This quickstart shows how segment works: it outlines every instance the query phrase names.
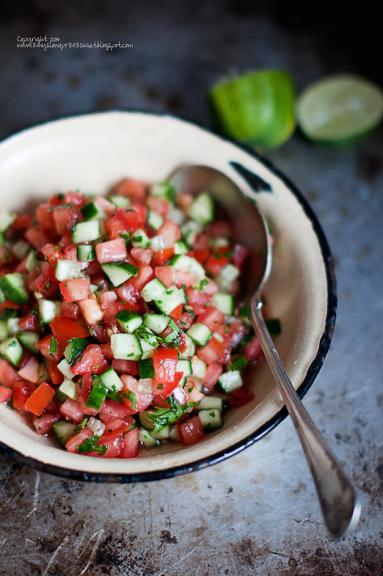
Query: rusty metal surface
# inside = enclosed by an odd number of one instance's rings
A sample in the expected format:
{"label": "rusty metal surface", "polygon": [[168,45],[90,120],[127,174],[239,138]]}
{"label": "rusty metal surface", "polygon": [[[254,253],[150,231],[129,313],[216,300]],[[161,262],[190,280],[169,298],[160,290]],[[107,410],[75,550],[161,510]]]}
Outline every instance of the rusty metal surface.
{"label": "rusty metal surface", "polygon": [[[336,257],[339,288],[339,313],[334,342],[319,377],[304,402],[360,489],[364,508],[359,530],[339,542],[330,541],[323,529],[313,487],[290,421],[285,421],[261,442],[225,463],[190,475],[156,483],[125,486],[84,484],[60,479],[26,468],[0,456],[0,575],[85,576],[236,575],[343,576],[378,575],[383,573],[382,487],[383,483],[383,412],[381,331],[383,311],[382,280],[383,150],[381,130],[356,151],[327,150],[308,145],[296,137],[269,157],[290,176],[311,202],[321,220]],[[194,6],[190,3],[163,3],[173,8],[162,13],[161,3],[151,6],[150,17],[144,26],[145,3],[109,14],[107,20],[94,18],[86,1],[54,17],[48,2],[34,2],[38,10],[3,19],[0,29],[1,44],[0,135],[61,114],[113,107],[134,107],[177,112],[208,124],[205,90],[216,76],[231,69],[264,66],[284,67],[295,73],[299,85],[335,67],[350,69],[346,56],[318,46],[311,36],[299,31],[294,38],[264,15],[243,14],[217,2],[201,5],[198,22],[189,25]],[[35,33],[107,40],[111,38],[132,41],[135,48],[108,54],[92,50],[43,53],[15,50],[15,36]]]}

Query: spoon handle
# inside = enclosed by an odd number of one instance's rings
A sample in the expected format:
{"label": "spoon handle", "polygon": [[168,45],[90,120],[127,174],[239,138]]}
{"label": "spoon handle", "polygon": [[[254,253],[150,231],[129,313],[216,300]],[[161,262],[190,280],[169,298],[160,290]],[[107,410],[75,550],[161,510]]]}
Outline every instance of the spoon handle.
{"label": "spoon handle", "polygon": [[251,302],[251,308],[252,322],[269,366],[297,432],[312,474],[326,525],[331,535],[335,537],[341,537],[347,530],[355,527],[359,520],[361,508],[357,498],[356,491],[309,415],[291,382],[284,367],[265,323],[262,313],[262,303],[255,295]]}

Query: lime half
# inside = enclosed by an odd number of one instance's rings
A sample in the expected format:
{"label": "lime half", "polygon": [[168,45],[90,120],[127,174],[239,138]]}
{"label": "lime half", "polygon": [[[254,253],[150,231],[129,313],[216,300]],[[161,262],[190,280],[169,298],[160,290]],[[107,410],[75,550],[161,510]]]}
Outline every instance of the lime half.
{"label": "lime half", "polygon": [[210,92],[210,100],[215,114],[224,132],[238,141],[259,146],[263,148],[272,148],[280,145],[290,137],[295,128],[295,92],[293,80],[288,73],[276,70],[265,70],[257,72],[251,72],[220,82],[213,86]]}
{"label": "lime half", "polygon": [[304,134],[312,140],[333,143],[344,143],[355,140],[369,132],[379,124],[383,116],[383,95],[378,86],[358,76],[342,74],[328,77],[313,84],[304,90],[297,101],[297,117],[298,123]]}

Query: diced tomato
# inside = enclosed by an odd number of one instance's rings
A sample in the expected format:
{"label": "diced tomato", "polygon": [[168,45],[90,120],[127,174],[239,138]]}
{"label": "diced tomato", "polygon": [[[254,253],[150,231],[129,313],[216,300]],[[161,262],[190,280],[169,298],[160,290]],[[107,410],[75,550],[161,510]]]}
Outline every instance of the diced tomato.
{"label": "diced tomato", "polygon": [[[129,280],[128,280],[127,284],[133,286],[136,290],[141,291],[144,286],[151,280],[155,277],[154,272],[152,267],[147,265],[143,265],[139,267],[137,275]],[[119,294],[120,289],[116,291]],[[121,296],[120,297],[121,299],[125,299]]]}
{"label": "diced tomato", "polygon": [[78,207],[74,206],[63,206],[56,207],[53,211],[53,218],[55,226],[57,233],[61,236],[65,234],[69,230],[71,230],[74,224],[82,219],[82,214]]}
{"label": "diced tomato", "polygon": [[116,238],[116,239],[96,244],[96,256],[99,263],[105,263],[117,261],[121,261],[127,258],[127,251],[125,241],[121,238]]}
{"label": "diced tomato", "polygon": [[0,358],[0,382],[8,387],[12,387],[15,382],[20,379],[17,373],[11,365],[7,361]]}
{"label": "diced tomato", "polygon": [[39,417],[33,417],[33,424],[37,433],[41,435],[46,435],[51,429],[53,424],[61,418],[59,414],[46,413]]}
{"label": "diced tomato", "polygon": [[24,409],[32,413],[37,416],[40,416],[53,398],[55,394],[54,389],[46,382],[42,382],[32,393],[25,402]]}
{"label": "diced tomato", "polygon": [[[122,232],[132,232],[145,225],[145,220],[144,214],[132,206],[131,208],[126,210],[121,208],[117,208],[115,214],[106,219],[105,226],[106,233],[112,238],[118,238]],[[146,210],[145,215],[146,217]]]}
{"label": "diced tomato", "polygon": [[[106,451],[101,456],[104,458],[115,458],[119,457],[122,452],[124,445],[123,437],[122,433],[118,435],[112,434],[110,435],[104,434],[97,443],[101,446],[106,446]],[[97,453],[93,455],[101,455]]]}
{"label": "diced tomato", "polygon": [[219,256],[219,257],[212,255],[211,254],[205,264],[205,267],[206,271],[214,276],[218,276],[221,272],[223,267],[224,267],[229,263],[229,259],[227,257],[223,256]]}
{"label": "diced tomato", "polygon": [[50,323],[50,327],[54,336],[58,340],[59,344],[65,347],[68,342],[69,338],[85,338],[89,336],[89,332],[87,328],[82,324],[78,321],[72,320],[65,318],[56,318]]}
{"label": "diced tomato", "polygon": [[97,341],[103,345],[111,340],[108,331],[109,329],[110,328],[102,323],[99,324],[94,324],[90,326],[89,327],[91,336],[97,340]]}
{"label": "diced tomato", "polygon": [[35,312],[31,312],[24,316],[19,319],[19,326],[20,330],[25,331],[38,331],[39,329],[39,323],[37,314]]}
{"label": "diced tomato", "polygon": [[199,263],[204,264],[208,258],[210,253],[211,252],[207,249],[199,249],[201,250],[194,249],[192,253],[193,256]]}
{"label": "diced tomato", "polygon": [[199,290],[191,288],[186,288],[186,295],[188,304],[192,307],[194,313],[198,315],[203,313],[205,309],[206,303],[210,300],[210,296],[204,291]]}
{"label": "diced tomato", "polygon": [[77,261],[77,249],[76,245],[72,243],[68,243],[63,249],[63,253],[64,259],[68,260]]}
{"label": "diced tomato", "polygon": [[117,313],[124,309],[124,305],[120,302],[116,301],[112,303],[103,311],[103,317],[104,323],[108,325],[108,326],[112,326],[116,324],[117,322],[115,317]]}
{"label": "diced tomato", "polygon": [[62,255],[61,250],[54,244],[52,243],[48,243],[41,247],[40,251],[44,257],[48,260],[49,263],[54,264],[62,257]]}
{"label": "diced tomato", "polygon": [[162,218],[166,219],[169,209],[169,203],[165,199],[160,197],[150,196],[147,200],[147,205],[151,211],[155,212],[161,216]]}
{"label": "diced tomato", "polygon": [[150,264],[152,259],[153,253],[152,249],[134,248],[131,251],[131,253],[132,257],[138,261],[144,264]]}
{"label": "diced tomato", "polygon": [[19,232],[31,227],[33,219],[32,218],[29,214],[24,214],[17,216],[11,225],[11,227],[12,231]]}
{"label": "diced tomato", "polygon": [[243,352],[246,358],[250,361],[254,361],[258,359],[259,359],[262,354],[262,349],[259,341],[257,337],[255,335],[245,346]]}
{"label": "diced tomato", "polygon": [[80,315],[80,309],[78,304],[69,302],[67,303],[63,302],[61,305],[60,312],[60,317],[76,320]]}
{"label": "diced tomato", "polygon": [[213,336],[205,346],[198,348],[197,353],[198,357],[202,360],[208,364],[215,363],[223,363],[225,360],[225,347],[224,342],[222,342]]}
{"label": "diced tomato", "polygon": [[155,266],[160,266],[165,265],[168,261],[174,254],[174,247],[164,249],[154,252],[152,259],[152,265]]}
{"label": "diced tomato", "polygon": [[186,390],[186,402],[198,403],[204,396],[204,395],[200,390],[197,382],[195,378],[189,376],[186,380],[185,388],[181,388],[185,392]]}
{"label": "diced tomato", "polygon": [[232,235],[232,229],[229,223],[222,221],[216,220],[208,225],[206,229],[206,233],[208,236],[230,238]]}
{"label": "diced tomato", "polygon": [[188,395],[189,393],[181,386],[179,385],[173,390],[172,395],[173,397],[181,406],[186,404],[188,400]]}
{"label": "diced tomato", "polygon": [[125,418],[132,415],[132,411],[129,407],[122,403],[118,402],[114,400],[106,400],[102,406],[100,410],[99,416],[102,421],[106,424],[116,419],[127,419]]}
{"label": "diced tomato", "polygon": [[91,298],[85,299],[79,302],[79,306],[85,320],[90,326],[99,322],[103,319],[103,313],[95,297]]}
{"label": "diced tomato", "polygon": [[76,361],[71,367],[71,371],[73,375],[81,375],[89,373],[98,374],[102,372],[107,368],[108,364],[103,354],[100,346],[95,344],[89,344],[84,351]]}
{"label": "diced tomato", "polygon": [[41,203],[37,208],[35,213],[37,221],[41,229],[50,233],[54,230],[54,223],[52,207],[49,203]]}
{"label": "diced tomato", "polygon": [[234,253],[232,259],[233,263],[237,268],[241,268],[244,262],[248,256],[249,254],[249,250],[246,246],[239,244],[235,244],[234,249]]}
{"label": "diced tomato", "polygon": [[90,292],[90,282],[89,278],[72,278],[59,283],[60,290],[64,300],[64,302],[75,302],[87,299]]}
{"label": "diced tomato", "polygon": [[112,366],[114,370],[120,374],[126,374],[132,376],[137,376],[139,372],[137,363],[135,361],[129,360],[123,360],[113,359],[112,362]]}
{"label": "diced tomato", "polygon": [[105,215],[109,216],[113,214],[116,210],[116,206],[105,198],[101,196],[97,196],[95,200],[95,202]]}
{"label": "diced tomato", "polygon": [[180,320],[183,314],[183,304],[181,303],[175,308],[169,314],[173,320],[178,321]]}
{"label": "diced tomato", "polygon": [[192,195],[188,193],[177,193],[177,202],[182,209],[186,212],[187,212],[193,202],[194,199]]}
{"label": "diced tomato", "polygon": [[24,233],[24,237],[37,251],[43,246],[49,242],[49,238],[44,231],[37,227],[31,227]]}
{"label": "diced tomato", "polygon": [[143,181],[129,178],[125,178],[115,186],[113,190],[114,194],[126,196],[135,202],[144,202],[147,189],[147,184]]}
{"label": "diced tomato", "polygon": [[153,391],[154,395],[158,395],[164,398],[169,396],[177,385],[179,381],[176,370],[178,359],[178,351],[175,349],[158,348],[153,352],[154,382],[154,386]]}
{"label": "diced tomato", "polygon": [[11,309],[18,310],[20,307],[20,305],[9,300],[7,300],[0,304],[0,312],[1,312],[7,309]]}
{"label": "diced tomato", "polygon": [[63,381],[64,377],[63,375],[57,367],[57,363],[56,362],[51,360],[47,362],[47,365],[52,384],[57,385],[61,384]]}
{"label": "diced tomato", "polygon": [[62,356],[66,343],[64,345],[59,343],[58,341],[52,342],[52,335],[47,335],[40,340],[36,345],[37,348],[44,357],[50,360],[58,362]]}
{"label": "diced tomato", "polygon": [[65,193],[64,199],[64,203],[67,204],[72,204],[75,206],[81,206],[85,203],[86,199],[83,194],[82,194],[78,192],[69,191]]}
{"label": "diced tomato", "polygon": [[66,418],[70,420],[75,423],[80,423],[83,418],[83,413],[78,403],[78,402],[69,398],[60,406],[60,413]]}
{"label": "diced tomato", "polygon": [[213,333],[220,325],[222,325],[224,321],[224,315],[221,311],[216,308],[212,306],[207,306],[202,314],[198,316],[197,321],[199,323],[205,324]]}
{"label": "diced tomato", "polygon": [[113,358],[113,353],[112,351],[110,342],[108,337],[107,341],[101,344],[101,348],[104,355],[107,360],[112,361],[114,357]]}
{"label": "diced tomato", "polygon": [[228,402],[230,407],[239,407],[244,405],[250,402],[254,399],[254,393],[250,389],[243,385],[240,389],[235,390],[228,394]]}
{"label": "diced tomato", "polygon": [[133,458],[137,457],[139,451],[138,428],[136,428],[124,434],[124,443],[123,448],[120,455],[123,458]]}
{"label": "diced tomato", "polygon": [[12,397],[12,389],[8,387],[4,386],[0,384],[0,403],[5,403],[9,401]]}
{"label": "diced tomato", "polygon": [[23,411],[25,408],[25,403],[28,397],[32,394],[36,387],[34,384],[25,381],[20,378],[13,383],[13,391],[12,404],[14,408],[19,411]]}
{"label": "diced tomato", "polygon": [[23,366],[18,372],[18,375],[25,380],[34,383],[38,383],[39,371],[39,364],[36,358],[31,355],[27,361]]}
{"label": "diced tomato", "polygon": [[192,445],[197,443],[203,439],[204,435],[202,425],[200,420],[198,416],[195,416],[182,423],[177,426],[180,437],[181,443],[185,445]]}
{"label": "diced tomato", "polygon": [[221,365],[215,363],[208,365],[204,376],[202,380],[202,384],[204,388],[210,391],[214,388],[217,383],[218,379],[221,375],[223,371],[223,369]]}
{"label": "diced tomato", "polygon": [[176,270],[174,272],[176,286],[180,288],[181,286],[189,287],[193,286],[196,282],[195,283],[195,278],[192,273],[186,271]]}
{"label": "diced tomato", "polygon": [[174,284],[174,268],[170,266],[157,266],[154,271],[157,278],[168,288]]}
{"label": "diced tomato", "polygon": [[58,287],[58,283],[55,277],[55,268],[50,263],[46,262],[41,262],[41,273],[35,278],[33,280],[30,286],[31,290],[39,292],[46,298],[52,298],[56,295]]}
{"label": "diced tomato", "polygon": [[119,287],[116,291],[118,296],[128,307],[132,311],[139,311],[140,306],[139,305],[140,294],[135,286],[128,282]]}
{"label": "diced tomato", "polygon": [[117,300],[117,296],[115,292],[110,290],[104,292],[99,295],[99,300],[101,309],[103,310],[107,309],[110,304]]}
{"label": "diced tomato", "polygon": [[74,453],[78,452],[78,449],[81,444],[91,436],[93,435],[93,433],[89,428],[85,427],[81,430],[66,442],[66,451]]}
{"label": "diced tomato", "polygon": [[163,244],[165,249],[167,248],[174,247],[175,242],[181,239],[181,230],[179,226],[175,223],[169,220],[164,222],[158,230],[156,235],[161,237],[163,240]]}
{"label": "diced tomato", "polygon": [[127,393],[127,397],[123,396],[123,403],[131,409],[133,413],[140,412],[149,407],[153,400],[153,380],[149,378],[137,380],[131,376],[125,374],[120,377],[124,385],[123,390]]}
{"label": "diced tomato", "polygon": [[194,320],[194,314],[193,314],[189,312],[183,312],[180,318],[176,321],[178,326],[184,330],[188,330],[192,325]]}
{"label": "diced tomato", "polygon": [[111,435],[112,434],[119,435],[119,434],[127,432],[134,427],[136,427],[136,424],[134,418],[130,416],[126,416],[124,419],[118,418],[107,423],[105,431],[105,434]]}

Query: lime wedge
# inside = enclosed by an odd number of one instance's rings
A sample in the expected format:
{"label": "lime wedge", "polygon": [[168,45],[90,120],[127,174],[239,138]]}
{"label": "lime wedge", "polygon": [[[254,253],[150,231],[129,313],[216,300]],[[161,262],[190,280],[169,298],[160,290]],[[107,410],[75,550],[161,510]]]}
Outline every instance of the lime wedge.
{"label": "lime wedge", "polygon": [[263,71],[247,73],[228,80],[222,81],[213,86],[210,92],[210,100],[214,111],[223,131],[238,141],[259,146],[263,148],[272,148],[280,145],[290,137],[295,128],[295,92],[293,80],[290,75],[285,72],[276,70],[265,70]]}
{"label": "lime wedge", "polygon": [[304,134],[312,140],[330,143],[344,143],[355,140],[368,133],[379,124],[383,116],[383,95],[378,86],[358,76],[342,74],[330,76],[313,84],[304,90],[297,101],[297,117],[298,123]]}

